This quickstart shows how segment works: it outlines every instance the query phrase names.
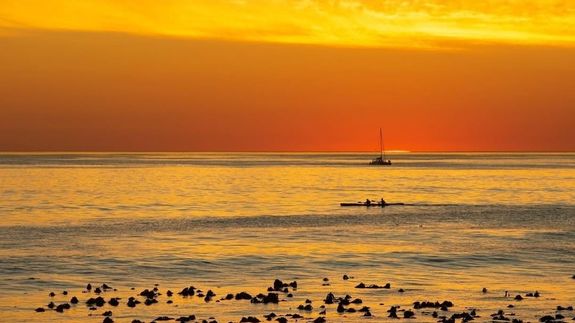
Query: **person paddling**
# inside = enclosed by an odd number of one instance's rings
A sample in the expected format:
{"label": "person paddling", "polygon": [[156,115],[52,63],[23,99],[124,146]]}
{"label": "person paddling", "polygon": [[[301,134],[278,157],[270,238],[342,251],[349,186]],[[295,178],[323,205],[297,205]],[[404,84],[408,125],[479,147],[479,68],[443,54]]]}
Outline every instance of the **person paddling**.
{"label": "person paddling", "polygon": [[371,205],[371,201],[368,199],[366,199],[366,203],[365,201],[366,206],[370,206]]}

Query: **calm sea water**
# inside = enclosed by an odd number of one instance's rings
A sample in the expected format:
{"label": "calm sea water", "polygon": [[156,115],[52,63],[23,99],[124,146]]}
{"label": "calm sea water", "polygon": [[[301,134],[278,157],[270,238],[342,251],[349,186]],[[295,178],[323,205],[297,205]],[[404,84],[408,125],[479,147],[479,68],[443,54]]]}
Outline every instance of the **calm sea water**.
{"label": "calm sea water", "polygon": [[[36,313],[32,310],[49,302],[48,292],[67,290],[76,296],[87,283],[107,283],[118,288],[121,296],[133,295],[129,288],[144,289],[159,284],[161,290],[168,288],[175,290],[191,284],[223,294],[235,291],[264,292],[274,279],[298,280],[300,287],[294,298],[279,305],[255,305],[239,301],[203,304],[202,300],[175,299],[174,305],[160,304],[133,310],[122,307],[113,309],[116,322],[130,322],[133,317],[148,321],[160,315],[185,315],[214,316],[221,322],[236,321],[247,314],[296,313],[295,308],[309,297],[317,307],[328,292],[362,298],[372,308],[373,320],[386,321],[389,305],[407,306],[416,300],[452,300],[457,311],[475,307],[485,321],[500,308],[532,322],[544,314],[555,313],[555,306],[575,305],[575,228],[575,154],[394,154],[392,167],[366,166],[371,154],[236,154],[232,153],[172,154],[149,153],[145,154],[0,154],[0,321],[75,322],[102,322],[102,315],[90,316],[83,305],[64,313]],[[382,198],[389,202],[405,202],[408,206],[380,208],[341,208],[338,203]],[[503,297],[506,290],[514,294],[539,291],[544,297],[517,302]],[[391,290],[361,290],[352,288],[359,282],[383,284],[390,281]],[[336,321],[362,320],[359,315],[339,315],[329,306],[327,318]],[[430,317],[417,313],[417,321],[436,321]],[[340,279],[344,273],[355,277],[348,282]],[[330,286],[322,286],[324,276],[330,278]],[[58,295],[56,301],[68,300],[69,296]]]}

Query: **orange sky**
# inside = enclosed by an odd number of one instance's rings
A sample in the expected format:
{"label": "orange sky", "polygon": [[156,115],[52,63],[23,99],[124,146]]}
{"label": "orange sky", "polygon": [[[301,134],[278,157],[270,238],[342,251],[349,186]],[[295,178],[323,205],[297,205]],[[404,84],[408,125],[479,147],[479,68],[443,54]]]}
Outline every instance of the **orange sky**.
{"label": "orange sky", "polygon": [[371,150],[378,149],[378,128],[383,126],[387,149],[414,150],[494,151],[498,150],[573,151],[575,147],[575,8],[566,1],[492,1],[464,4],[460,1],[385,1],[127,1],[49,1],[18,0],[0,3],[0,150],[14,151],[41,150],[168,151]]}

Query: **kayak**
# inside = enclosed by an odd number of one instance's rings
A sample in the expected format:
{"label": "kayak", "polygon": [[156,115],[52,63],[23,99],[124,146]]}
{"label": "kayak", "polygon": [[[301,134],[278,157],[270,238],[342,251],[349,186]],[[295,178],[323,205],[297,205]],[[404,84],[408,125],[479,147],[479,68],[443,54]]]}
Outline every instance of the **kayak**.
{"label": "kayak", "polygon": [[367,203],[363,202],[357,202],[355,203],[341,203],[339,204],[343,207],[364,206],[362,207],[381,207],[390,206],[405,205],[405,203],[383,203],[385,204],[379,203],[372,203],[368,205]]}

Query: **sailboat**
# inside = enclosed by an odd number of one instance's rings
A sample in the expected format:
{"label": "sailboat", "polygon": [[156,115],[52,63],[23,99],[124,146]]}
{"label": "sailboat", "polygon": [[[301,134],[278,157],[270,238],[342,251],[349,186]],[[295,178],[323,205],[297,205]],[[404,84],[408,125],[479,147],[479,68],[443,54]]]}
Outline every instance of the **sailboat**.
{"label": "sailboat", "polygon": [[382,130],[380,127],[380,156],[372,160],[369,164],[372,165],[379,165],[383,166],[387,165],[391,165],[391,160],[385,158],[385,154],[383,146]]}

